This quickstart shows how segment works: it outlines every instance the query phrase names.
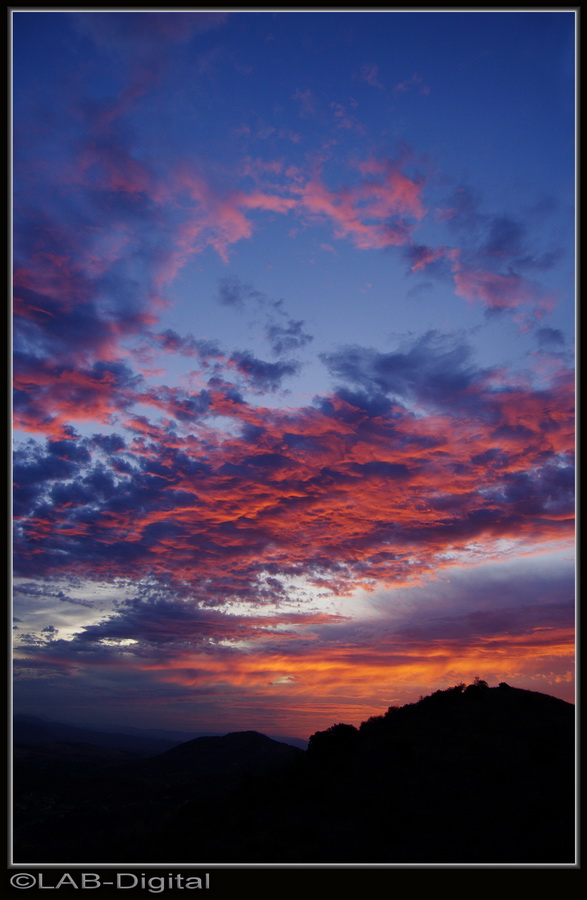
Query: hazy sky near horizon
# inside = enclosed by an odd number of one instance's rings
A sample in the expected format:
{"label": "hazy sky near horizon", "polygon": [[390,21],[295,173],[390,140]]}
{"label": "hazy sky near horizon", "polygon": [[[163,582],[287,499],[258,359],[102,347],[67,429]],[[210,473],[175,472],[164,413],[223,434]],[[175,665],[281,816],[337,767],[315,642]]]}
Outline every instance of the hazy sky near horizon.
{"label": "hazy sky near horizon", "polygon": [[565,12],[13,12],[14,522],[15,710],[76,722],[224,731],[246,729],[303,736],[338,721],[357,722],[431,691],[479,676],[573,699],[574,595],[575,15]]}

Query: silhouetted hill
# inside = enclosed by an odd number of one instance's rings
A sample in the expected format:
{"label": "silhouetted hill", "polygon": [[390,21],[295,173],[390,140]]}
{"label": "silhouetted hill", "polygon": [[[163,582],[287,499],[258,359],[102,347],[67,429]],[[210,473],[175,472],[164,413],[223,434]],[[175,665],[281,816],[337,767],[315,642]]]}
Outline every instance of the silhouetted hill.
{"label": "silhouetted hill", "polygon": [[341,723],[311,736],[307,753],[252,731],[195,739],[149,759],[129,761],[78,759],[72,775],[44,759],[42,779],[38,759],[18,760],[15,862],[249,862],[572,863],[574,859],[574,706],[555,698],[502,685],[493,689],[478,680],[474,685],[453,687],[363,722],[359,728]]}
{"label": "silhouetted hill", "polygon": [[[201,737],[219,737],[223,735],[208,731],[185,732],[166,729],[126,727],[121,731],[112,731],[105,729],[82,727],[35,716],[27,715],[15,715],[13,722],[13,739],[15,743],[78,742],[133,751],[143,756],[149,756]],[[307,749],[307,742],[298,737],[279,737],[280,742]]]}
{"label": "silhouetted hill", "polygon": [[168,793],[175,793],[178,801],[185,802],[187,796],[196,796],[199,804],[205,800],[213,802],[226,793],[237,788],[248,778],[268,775],[281,768],[286,767],[305,754],[301,749],[274,740],[256,731],[231,733],[224,736],[201,737],[182,744],[156,757],[141,761],[135,770],[151,782],[164,782]]}
{"label": "silhouetted hill", "polygon": [[179,745],[144,763],[145,769],[177,776],[187,772],[191,774],[196,770],[203,773],[211,773],[234,771],[260,771],[290,762],[303,754],[302,750],[272,739],[255,731],[233,733],[223,736],[200,737]]}
{"label": "silhouetted hill", "polygon": [[[573,858],[574,826],[574,706],[556,698],[510,687],[489,688],[484,682],[437,692],[403,708],[390,708],[387,713],[364,722],[358,730],[342,724],[311,736],[308,755],[321,803],[324,830],[338,819],[330,814],[337,806],[348,828],[344,843],[357,860],[389,860],[417,862],[451,861],[472,862],[568,861]],[[353,785],[349,791],[341,791],[341,783]]]}

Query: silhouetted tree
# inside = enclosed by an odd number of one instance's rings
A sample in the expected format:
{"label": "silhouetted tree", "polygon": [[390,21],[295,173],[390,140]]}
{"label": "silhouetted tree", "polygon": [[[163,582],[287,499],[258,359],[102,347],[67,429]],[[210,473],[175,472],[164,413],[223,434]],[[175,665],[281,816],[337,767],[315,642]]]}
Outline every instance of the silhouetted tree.
{"label": "silhouetted tree", "polygon": [[339,723],[332,726],[326,730],[317,732],[310,737],[308,747],[308,754],[312,757],[322,756],[324,754],[332,754],[337,756],[351,750],[355,745],[358,735],[358,731],[354,726],[343,723]]}
{"label": "silhouetted tree", "polygon": [[478,677],[475,677],[474,682],[466,687],[464,693],[467,697],[477,699],[484,697],[489,690],[488,683]]}

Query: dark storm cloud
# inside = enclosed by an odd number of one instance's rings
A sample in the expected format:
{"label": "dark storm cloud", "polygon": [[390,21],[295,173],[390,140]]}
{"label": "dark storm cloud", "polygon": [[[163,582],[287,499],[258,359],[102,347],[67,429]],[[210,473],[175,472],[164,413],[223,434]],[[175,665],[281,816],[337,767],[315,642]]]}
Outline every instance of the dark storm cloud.
{"label": "dark storm cloud", "polygon": [[[389,419],[393,418],[392,402],[388,396],[382,392],[371,392],[347,389],[343,387],[339,387],[336,393],[338,398],[342,399],[350,408],[365,411],[368,415],[368,420],[376,419],[380,416],[385,416]],[[324,410],[333,408],[330,400],[318,401]]]}
{"label": "dark storm cloud", "polygon": [[299,372],[299,364],[293,361],[266,362],[255,357],[251,352],[234,352],[230,358],[230,362],[236,367],[238,371],[246,377],[251,387],[259,392],[273,392],[281,388],[282,381],[286,378],[295,375]]}
{"label": "dark storm cloud", "polygon": [[321,358],[333,375],[364,389],[403,400],[418,399],[448,407],[470,402],[467,398],[468,391],[479,382],[482,374],[472,362],[470,348],[436,332],[429,332],[398,351],[390,353],[383,353],[367,348],[351,346],[329,354],[322,354]]}
{"label": "dark storm cloud", "polygon": [[125,449],[126,445],[124,438],[120,435],[115,433],[114,434],[106,435],[95,434],[92,438],[92,444],[101,449],[108,454],[112,454]]}
{"label": "dark storm cloud", "polygon": [[[110,499],[115,504],[120,493],[116,476],[116,467],[109,454],[115,457],[125,448],[117,436],[104,436],[98,441],[95,436],[90,439],[77,438],[64,441],[47,441],[44,448],[32,441],[15,452],[13,469],[14,491],[14,513],[17,521],[41,515],[56,522],[58,518],[57,508],[70,507],[70,528],[74,530],[89,512]],[[94,463],[91,451],[97,444],[106,456],[103,463]],[[138,474],[136,465],[129,469],[134,475]]]}
{"label": "dark storm cloud", "polygon": [[221,353],[218,345],[215,341],[196,339],[191,334],[181,338],[181,336],[171,329],[167,329],[165,332],[155,335],[153,339],[166,351],[189,356],[196,356],[203,359],[220,357]]}
{"label": "dark storm cloud", "polygon": [[[169,593],[163,597],[156,588],[146,588],[137,597],[127,599],[118,605],[116,612],[94,625],[84,626],[69,647],[63,646],[63,651],[73,659],[78,651],[86,653],[89,649],[99,653],[102,646],[107,654],[112,653],[111,642],[129,640],[133,643],[128,652],[139,655],[156,652],[164,653],[181,651],[182,645],[186,650],[217,649],[220,641],[224,645],[274,633],[283,625],[302,625],[338,621],[340,617],[309,612],[289,613],[270,613],[262,618],[223,613],[217,610],[204,608],[190,601],[189,594],[183,597]],[[283,585],[275,579],[267,579],[266,593],[271,594],[273,601],[283,598]],[[231,652],[230,647],[222,646],[223,652]]]}
{"label": "dark storm cloud", "polygon": [[304,320],[290,320],[286,326],[280,325],[276,323],[271,323],[266,326],[266,334],[271,346],[273,352],[276,356],[280,356],[302,348],[313,340],[313,336],[303,331]]}
{"label": "dark storm cloud", "polygon": [[235,620],[232,624],[226,622],[222,628],[222,617],[209,610],[201,610],[180,600],[145,595],[136,600],[128,600],[119,606],[116,614],[95,625],[87,627],[78,636],[78,641],[82,644],[97,644],[105,640],[133,639],[140,644],[164,645],[169,644],[176,645],[184,641],[192,645],[204,643],[211,639],[232,635],[236,637],[241,629],[239,621]]}
{"label": "dark storm cloud", "polygon": [[141,399],[145,402],[157,407],[181,422],[188,422],[196,420],[209,411],[211,402],[211,396],[209,391],[205,390],[199,392],[186,390],[179,388],[171,388],[164,385],[144,392]]}
{"label": "dark storm cloud", "polygon": [[510,214],[485,212],[482,199],[467,188],[459,188],[453,194],[447,203],[446,218],[449,228],[460,236],[461,255],[467,264],[483,265],[493,263],[497,267],[501,265],[506,268],[548,270],[561,258],[561,248],[542,249],[533,244],[533,236],[526,222]]}
{"label": "dark storm cloud", "polygon": [[14,585],[14,596],[31,597],[42,601],[45,606],[45,601],[54,599],[62,603],[70,604],[87,608],[94,609],[96,604],[90,600],[74,598],[67,594],[62,590],[53,589],[49,584],[39,585],[31,582]]}
{"label": "dark storm cloud", "polygon": [[505,499],[514,514],[530,515],[535,514],[541,515],[545,512],[553,517],[569,515],[573,508],[575,492],[575,473],[570,459],[566,465],[547,463],[538,471],[510,474],[505,477]]}
{"label": "dark storm cloud", "polygon": [[79,455],[77,460],[71,458],[71,452],[69,457],[57,455],[50,450],[45,453],[36,445],[32,444],[24,449],[17,450],[14,455],[13,472],[13,478],[15,486],[15,501],[19,501],[21,496],[20,492],[24,490],[28,502],[32,498],[31,489],[35,493],[40,491],[42,487],[55,481],[72,479],[79,473],[79,461],[85,462],[89,460],[89,456],[83,448],[79,448]]}

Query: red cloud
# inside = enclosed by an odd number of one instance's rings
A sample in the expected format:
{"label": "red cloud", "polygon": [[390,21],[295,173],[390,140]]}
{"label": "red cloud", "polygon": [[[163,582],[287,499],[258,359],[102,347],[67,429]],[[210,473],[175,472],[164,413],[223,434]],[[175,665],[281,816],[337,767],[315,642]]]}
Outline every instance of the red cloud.
{"label": "red cloud", "polygon": [[403,218],[420,219],[426,214],[421,201],[421,187],[396,169],[385,165],[382,180],[365,182],[356,187],[334,191],[330,190],[316,177],[302,188],[292,187],[292,191],[299,194],[302,207],[311,214],[320,216],[333,222],[336,237],[341,238],[349,237],[359,249],[378,249],[405,244],[410,240],[411,225]]}
{"label": "red cloud", "polygon": [[[452,410],[427,410],[423,403],[416,414],[393,408],[388,415],[372,416],[340,398],[332,398],[330,415],[313,408],[285,413],[250,407],[219,390],[201,414],[218,413],[263,429],[254,442],[198,425],[190,410],[201,394],[172,392],[136,394],[176,416],[185,410],[187,427],[172,433],[137,416],[125,422],[138,436],[132,446],[135,461],[143,460],[139,471],[119,483],[118,496],[127,496],[123,511],[99,504],[90,515],[94,538],[116,551],[105,559],[98,555],[92,565],[74,547],[61,557],[50,555],[51,565],[103,576],[105,571],[138,577],[151,572],[205,588],[211,595],[252,590],[261,571],[295,572],[321,586],[342,594],[373,582],[402,584],[467,557],[472,542],[484,548],[484,558],[502,552],[491,548],[497,539],[538,544],[570,540],[574,513],[568,501],[567,461],[573,451],[572,383],[561,380],[550,391],[525,389],[499,391],[480,381],[467,387],[471,405],[467,418],[455,417]],[[90,389],[87,417],[108,417],[127,396],[124,386],[119,401],[108,399],[113,386],[111,374],[100,382],[81,376],[73,387],[64,380],[52,384],[50,397],[69,413],[77,389]],[[24,558],[36,539],[45,540],[38,518],[24,521],[29,540],[20,548]],[[133,493],[145,478],[150,488],[134,502]],[[64,527],[71,527],[67,508],[57,511]],[[116,554],[126,543],[133,554]],[[155,524],[172,530],[155,532]]]}
{"label": "red cloud", "polygon": [[520,276],[513,274],[503,275],[489,270],[465,268],[457,258],[453,270],[455,285],[455,293],[471,303],[480,302],[490,310],[499,311],[527,308],[540,318],[557,304],[554,295],[542,291]]}

